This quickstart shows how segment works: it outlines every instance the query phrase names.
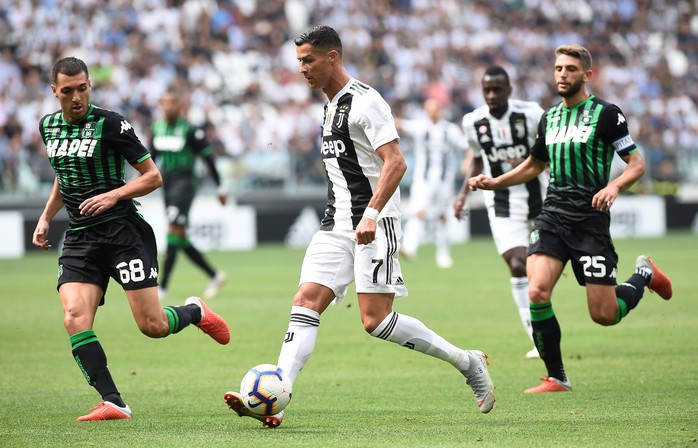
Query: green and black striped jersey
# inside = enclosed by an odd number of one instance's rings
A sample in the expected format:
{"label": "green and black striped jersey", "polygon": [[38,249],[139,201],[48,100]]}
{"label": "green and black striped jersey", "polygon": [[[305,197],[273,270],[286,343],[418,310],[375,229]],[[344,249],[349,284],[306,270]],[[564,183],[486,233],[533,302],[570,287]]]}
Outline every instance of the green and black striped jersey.
{"label": "green and black striped jersey", "polygon": [[580,103],[570,108],[564,106],[562,102],[548,110],[541,118],[535,143],[531,151],[532,157],[550,164],[550,180],[543,210],[577,222],[600,213],[592,207],[592,197],[608,184],[614,152],[621,156],[635,152],[636,146],[629,134],[627,123],[623,114],[617,106],[592,95]]}
{"label": "green and black striped jersey", "polygon": [[132,165],[139,163],[149,158],[150,154],[137,137],[131,125],[118,113],[90,105],[85,117],[74,123],[65,122],[61,110],[44,116],[40,121],[39,129],[47,151],[48,158],[55,172],[62,198],[69,216],[71,230],[80,229],[133,213],[137,212],[134,200],[120,201],[112,208],[96,216],[84,216],[80,214],[79,207],[82,202],[91,197],[119,188],[125,184],[124,171],[126,161]]}
{"label": "green and black striped jersey", "polygon": [[[150,143],[150,148],[153,155],[158,160],[165,187],[174,182],[181,182],[188,183],[193,187],[195,183],[194,169],[197,155],[203,157],[211,169],[212,161],[212,149],[205,137],[204,130],[194,126],[183,118],[179,118],[173,125],[164,120],[157,121],[153,124]],[[214,165],[212,174],[217,185],[219,183],[218,174]]]}

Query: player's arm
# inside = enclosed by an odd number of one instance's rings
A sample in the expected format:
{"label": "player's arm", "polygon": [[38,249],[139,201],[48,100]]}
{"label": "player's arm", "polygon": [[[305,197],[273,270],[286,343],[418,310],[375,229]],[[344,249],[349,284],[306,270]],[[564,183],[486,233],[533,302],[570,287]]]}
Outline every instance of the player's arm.
{"label": "player's arm", "polygon": [[[369,208],[380,212],[397,189],[406,171],[407,166],[397,140],[394,140],[379,147],[376,152],[384,163],[373,195],[368,205]],[[365,215],[359,223],[356,230],[355,239],[358,244],[370,244],[375,238],[377,225],[376,220],[377,216],[372,218]]]}
{"label": "player's arm", "polygon": [[120,187],[102,194],[86,199],[79,207],[81,214],[87,216],[95,216],[111,208],[120,201],[143,196],[153,191],[162,185],[162,178],[158,169],[149,154],[141,161],[132,165],[140,174],[139,176]]}
{"label": "player's arm", "polygon": [[627,189],[643,176],[645,172],[645,166],[643,158],[638,151],[622,156],[620,158],[628,164],[622,173],[605,187],[595,194],[592,200],[592,207],[600,211],[608,211],[617,198],[620,192]]}
{"label": "player's arm", "polygon": [[221,177],[215,163],[215,159],[211,153],[205,154],[207,155],[202,155],[202,159],[207,167],[209,172],[215,183],[217,187],[217,194],[219,202],[224,206],[227,202],[227,192],[223,187]]}
{"label": "player's arm", "polygon": [[518,185],[532,180],[545,170],[548,165],[548,154],[545,142],[546,116],[544,114],[539,120],[536,137],[530,151],[530,155],[521,163],[511,170],[495,178],[488,177],[481,174],[477,176],[468,179],[468,187],[472,190],[480,189],[489,190],[495,190],[507,188],[514,185]]}
{"label": "player's arm", "polygon": [[480,145],[477,137],[474,133],[474,116],[472,112],[463,116],[461,125],[466,147],[465,158],[461,169],[464,177],[463,182],[454,202],[454,214],[457,219],[462,219],[465,215],[463,212],[466,202],[469,190],[468,185],[469,178],[481,174],[484,168],[484,162],[480,153]]}
{"label": "player's arm", "polygon": [[476,176],[483,172],[484,163],[481,157],[474,157],[472,150],[467,149],[465,158],[462,165],[462,170],[464,177],[463,182],[454,202],[454,214],[457,219],[461,219],[465,216],[463,212],[466,203],[467,197],[469,191],[468,186],[468,179],[472,176]]}
{"label": "player's arm", "polygon": [[50,249],[51,246],[47,239],[50,223],[53,218],[64,205],[63,199],[58,186],[58,182],[57,178],[54,182],[53,186],[43,212],[39,218],[32,238],[32,243],[37,247],[46,250]]}
{"label": "player's arm", "polygon": [[217,187],[217,194],[219,202],[224,206],[227,202],[227,192],[222,185],[222,179],[216,166],[212,148],[206,138],[204,129],[198,128],[193,128],[188,136],[191,145],[195,152],[199,154],[207,168]]}
{"label": "player's arm", "polygon": [[628,188],[643,176],[645,172],[645,166],[643,158],[637,150],[635,143],[629,133],[626,120],[621,110],[615,104],[603,109],[600,117],[599,132],[603,141],[609,142],[613,149],[627,165],[622,173],[605,187],[595,194],[592,200],[592,207],[600,211],[608,211],[618,196],[620,192]]}
{"label": "player's arm", "polygon": [[488,177],[481,174],[477,176],[468,179],[468,186],[470,190],[482,189],[485,190],[495,190],[507,188],[511,186],[528,182],[538,176],[541,172],[545,170],[547,163],[537,159],[530,155],[525,161],[512,170],[495,178]]}
{"label": "player's arm", "polygon": [[148,139],[148,149],[154,161],[156,161],[160,154],[156,147],[154,142],[155,140],[155,133],[152,128],[150,131],[150,135]]}

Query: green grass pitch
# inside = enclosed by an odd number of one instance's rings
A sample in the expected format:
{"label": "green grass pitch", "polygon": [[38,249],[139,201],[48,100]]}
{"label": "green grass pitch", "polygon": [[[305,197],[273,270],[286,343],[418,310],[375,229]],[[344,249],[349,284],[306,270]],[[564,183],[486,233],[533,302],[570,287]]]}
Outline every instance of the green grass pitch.
{"label": "green grass pitch", "polygon": [[[0,260],[1,310],[0,315],[0,446],[17,447],[215,447],[466,447],[545,447],[698,446],[698,298],[695,291],[698,275],[698,236],[676,232],[664,238],[616,240],[621,282],[630,274],[637,254],[649,253],[674,282],[674,297],[669,303],[648,292],[638,307],[617,327],[600,327],[589,319],[584,292],[568,267],[554,293],[553,303],[563,331],[562,351],[574,392],[527,396],[521,391],[536,384],[545,371],[542,361],[522,359],[531,345],[520,324],[510,291],[507,269],[489,238],[477,238],[454,248],[454,267],[448,271],[435,268],[433,246],[423,246],[418,261],[402,264],[410,296],[396,301],[395,310],[415,316],[459,347],[480,349],[490,354],[490,371],[497,387],[497,403],[490,415],[481,415],[462,377],[446,363],[370,337],[362,330],[353,289],[340,305],[329,308],[323,316],[315,352],[296,382],[285,422],[276,430],[263,429],[258,422],[234,416],[222,401],[224,391],[237,388],[245,371],[254,364],[275,362],[286,327],[304,251],[264,244],[253,252],[209,253],[210,260],[228,272],[232,280],[209,305],[226,318],[232,328],[232,343],[221,347],[194,327],[159,341],[139,334],[124,295],[116,283],[110,283],[106,304],[97,314],[95,330],[106,351],[112,375],[135,416],[129,421],[76,423],[75,418],[100,401],[96,391],[87,385],[71,356],[55,282],[57,253],[32,253],[21,260]],[[165,304],[181,304],[188,295],[200,294],[207,279],[181,256]]]}

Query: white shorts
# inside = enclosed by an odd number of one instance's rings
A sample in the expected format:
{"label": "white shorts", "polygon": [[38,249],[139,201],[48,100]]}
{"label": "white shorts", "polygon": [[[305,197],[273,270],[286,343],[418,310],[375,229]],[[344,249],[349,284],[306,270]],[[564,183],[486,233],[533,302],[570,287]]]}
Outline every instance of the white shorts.
{"label": "white shorts", "polygon": [[299,284],[308,283],[317,283],[330,288],[338,299],[342,299],[346,294],[348,285],[356,281],[356,293],[380,293],[393,294],[397,297],[407,296],[407,290],[402,275],[398,257],[402,235],[399,218],[385,218],[378,221],[376,239],[369,245],[359,245],[354,241],[355,231],[349,230],[320,231],[316,232],[306,251],[302,266]]}
{"label": "white shorts", "polygon": [[500,217],[494,217],[494,211],[489,215],[489,221],[492,234],[497,250],[500,255],[515,247],[528,247],[531,223],[526,220],[522,220]]}
{"label": "white shorts", "polygon": [[454,199],[453,184],[444,182],[428,182],[424,180],[415,180],[410,190],[410,195],[409,199],[410,209],[413,214],[422,211],[426,212],[426,215],[432,218],[443,216],[449,216],[451,212]]}

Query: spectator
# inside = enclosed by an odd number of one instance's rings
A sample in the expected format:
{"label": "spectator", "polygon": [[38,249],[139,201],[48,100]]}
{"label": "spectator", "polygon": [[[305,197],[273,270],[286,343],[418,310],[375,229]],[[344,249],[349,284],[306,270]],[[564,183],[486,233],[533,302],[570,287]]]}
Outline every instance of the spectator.
{"label": "spectator", "polygon": [[[254,152],[268,152],[279,160],[318,145],[316,132],[292,132],[296,128],[317,120],[317,107],[297,108],[296,103],[322,103],[288,70],[289,51],[294,52],[291,37],[320,18],[343,33],[349,49],[347,71],[374,86],[392,106],[401,102],[421,103],[427,93],[448,99],[451,110],[459,116],[471,111],[480,101],[479,73],[493,62],[504,67],[515,81],[514,95],[546,107],[557,101],[549,86],[552,75],[549,55],[559,42],[579,42],[597,55],[598,79],[590,87],[594,93],[620,104],[633,119],[629,124],[641,145],[650,131],[662,134],[657,148],[670,161],[696,158],[690,148],[698,136],[698,87],[692,78],[698,67],[698,7],[686,0],[644,0],[565,2],[559,0],[470,2],[413,0],[392,2],[311,0],[236,1],[162,0],[108,2],[97,7],[82,0],[24,2],[11,0],[0,5],[0,97],[0,136],[12,114],[19,117],[22,129],[20,152],[27,153],[34,123],[53,106],[36,86],[47,79],[51,62],[64,53],[88,55],[95,72],[94,102],[123,112],[140,134],[149,129],[153,118],[141,111],[156,109],[163,87],[173,80],[187,82],[192,92],[192,118],[198,126],[209,121],[216,127],[227,152],[239,164]],[[245,132],[249,111],[246,95],[252,85],[257,90],[259,121],[264,127],[281,123],[272,137]],[[565,31],[576,28],[555,26],[561,21],[586,24],[594,32],[582,36]],[[17,178],[17,164],[7,164],[0,168],[3,179]],[[0,154],[8,153],[7,141],[0,138]],[[273,185],[296,178],[286,173]],[[675,169],[679,177],[691,175]],[[81,23],[79,29],[66,24]]]}

